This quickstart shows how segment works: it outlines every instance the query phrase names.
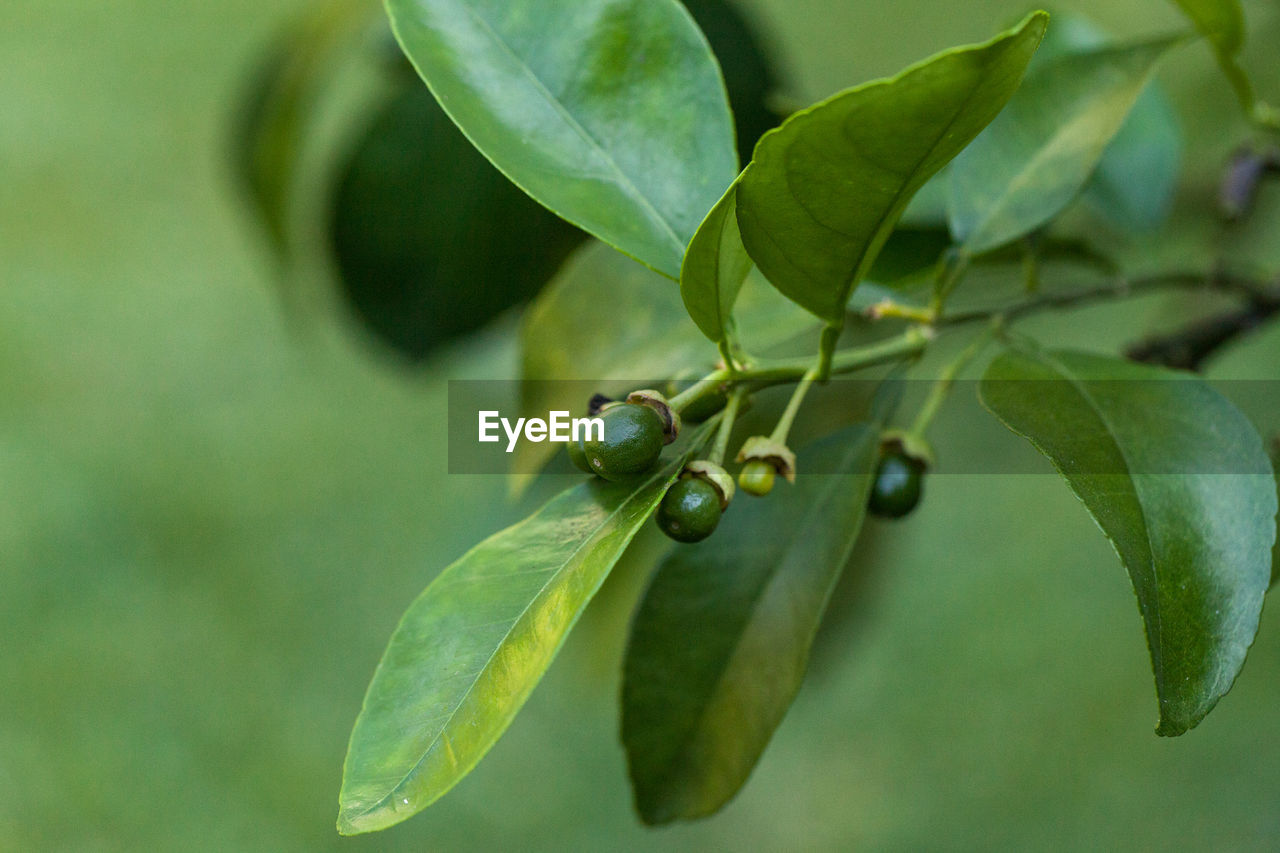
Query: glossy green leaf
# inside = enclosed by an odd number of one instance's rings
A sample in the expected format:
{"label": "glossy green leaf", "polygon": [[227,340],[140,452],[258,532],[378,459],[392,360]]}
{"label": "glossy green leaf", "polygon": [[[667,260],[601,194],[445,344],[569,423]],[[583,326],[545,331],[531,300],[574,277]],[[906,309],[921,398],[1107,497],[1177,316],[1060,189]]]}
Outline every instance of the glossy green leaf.
{"label": "glossy green leaf", "polygon": [[1013,431],[1029,439],[1057,468],[1114,546],[1130,576],[1146,628],[1159,705],[1158,735],[1180,735],[1195,726],[1231,687],[1256,633],[1276,530],[1277,496],[1270,463],[1255,428],[1231,403],[1197,377],[1110,358],[1071,352],[1028,351],[1008,351],[993,361],[981,383],[982,402]]}
{"label": "glossy green leaf", "polygon": [[681,270],[680,283],[683,302],[691,318],[704,335],[715,342],[723,341],[731,333],[733,308],[743,284],[753,265],[743,245],[737,218],[737,200],[738,181],[734,182],[700,226],[689,246]]}
{"label": "glossy green leaf", "polygon": [[379,830],[398,823],[428,806],[466,775],[503,733],[547,669],[573,625],[642,524],[648,519],[692,451],[705,438],[707,427],[692,431],[687,451],[635,484],[608,483],[595,477],[559,495],[529,518],[487,539],[443,571],[405,612],[373,677],[351,737],[340,796],[339,831],[346,835]]}
{"label": "glossy green leaf", "polygon": [[[1172,104],[1158,80],[1152,80],[1142,92],[1124,123],[1108,145],[1083,192],[1086,201],[1112,223],[1133,231],[1150,230],[1162,223],[1169,213],[1178,181],[1184,136]],[[1087,18],[1070,12],[1057,12],[1032,64],[1029,75],[1062,56],[1102,49],[1111,42],[1106,33]]]}
{"label": "glossy green leaf", "polygon": [[636,616],[625,661],[622,694],[622,737],[627,753],[637,809],[648,824],[709,816],[731,799],[744,784],[796,694],[805,673],[809,651],[831,593],[862,526],[879,444],[878,425],[850,427],[801,453],[798,481],[761,501],[742,496],[732,504],[715,536],[703,544],[676,549],[656,572]]}
{"label": "glossy green leaf", "polygon": [[762,138],[738,192],[738,219],[746,249],[767,278],[786,296],[832,324],[841,324],[849,293],[866,274],[912,196],[992,120],[1015,91],[1046,26],[1047,14],[1035,13],[1016,28],[984,44],[945,51],[893,77],[855,87],[796,114]]}
{"label": "glossy green leaf", "polygon": [[1120,129],[1163,54],[1180,40],[1163,39],[1064,55],[1033,72],[1002,114],[951,164],[949,184],[949,218],[953,236],[972,255],[1004,245],[1043,226],[1074,200],[1093,173],[1107,146]]}
{"label": "glossy green leaf", "polygon": [[[691,370],[699,376],[712,368],[719,355],[690,321],[679,292],[671,282],[597,242],[580,248],[527,311],[521,331],[522,355],[522,411],[528,416],[544,416],[553,409],[582,413],[592,393],[617,394],[634,389],[633,382],[670,379]],[[813,318],[772,291],[757,275],[751,275],[738,299],[738,334],[753,352],[763,352],[814,326]],[[523,442],[516,448],[514,470],[525,473],[538,470],[555,452],[555,444]]]}
{"label": "glossy green leaf", "polygon": [[1239,0],[1172,0],[1194,24],[1198,32],[1208,41],[1223,72],[1246,110],[1253,110],[1254,98],[1252,85],[1247,75],[1238,63],[1237,58],[1244,45],[1246,33],[1244,16]]}
{"label": "glossy green leaf", "polygon": [[720,71],[704,37],[677,0],[582,0],[570,4],[551,0],[388,0],[387,6],[398,41],[446,111],[468,137],[507,177],[551,210],[669,277],[677,278],[684,251],[698,225],[737,174],[733,124]]}

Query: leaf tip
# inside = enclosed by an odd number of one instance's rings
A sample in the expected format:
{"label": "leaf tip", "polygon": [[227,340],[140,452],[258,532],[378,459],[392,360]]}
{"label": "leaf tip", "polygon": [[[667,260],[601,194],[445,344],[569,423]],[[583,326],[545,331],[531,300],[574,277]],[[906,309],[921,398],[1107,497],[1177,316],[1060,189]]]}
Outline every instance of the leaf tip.
{"label": "leaf tip", "polygon": [[1194,727],[1195,723],[1182,720],[1175,720],[1162,716],[1157,725],[1155,732],[1156,736],[1169,738],[1181,736],[1189,731]]}
{"label": "leaf tip", "polygon": [[401,795],[389,793],[380,799],[369,799],[350,796],[345,788],[339,795],[339,809],[336,825],[338,834],[342,836],[354,836],[388,829],[416,814],[428,805]]}
{"label": "leaf tip", "polygon": [[645,826],[657,828],[668,825],[674,821],[675,816],[664,809],[654,808],[654,804],[641,803],[638,799],[635,804],[635,812]]}
{"label": "leaf tip", "polygon": [[346,837],[354,836],[364,832],[356,826],[350,819],[346,811],[340,809],[336,824],[337,833],[341,836]]}
{"label": "leaf tip", "polygon": [[1011,35],[1020,35],[1024,33],[1035,33],[1036,49],[1046,32],[1051,19],[1050,13],[1042,8],[1028,14],[1026,18],[1012,31]]}
{"label": "leaf tip", "polygon": [[1173,738],[1186,734],[1204,720],[1217,703],[1225,691],[1205,701],[1197,703],[1189,707],[1185,705],[1181,706],[1176,702],[1167,702],[1163,697],[1160,701],[1160,712],[1155,734],[1160,737]]}
{"label": "leaf tip", "polygon": [[1046,10],[1040,8],[1029,13],[1023,22],[1016,28],[1020,30],[1034,27],[1042,30],[1046,29],[1051,18],[1050,13]]}
{"label": "leaf tip", "polygon": [[691,821],[703,819],[716,813],[727,803],[727,799],[712,803],[701,803],[688,801],[677,792],[671,791],[650,791],[643,794],[637,788],[634,800],[634,809],[644,826],[655,828],[669,826],[680,821]]}
{"label": "leaf tip", "polygon": [[386,829],[407,818],[412,813],[398,814],[393,810],[381,808],[361,809],[348,804],[340,804],[339,814],[336,823],[337,832],[340,836],[349,837]]}

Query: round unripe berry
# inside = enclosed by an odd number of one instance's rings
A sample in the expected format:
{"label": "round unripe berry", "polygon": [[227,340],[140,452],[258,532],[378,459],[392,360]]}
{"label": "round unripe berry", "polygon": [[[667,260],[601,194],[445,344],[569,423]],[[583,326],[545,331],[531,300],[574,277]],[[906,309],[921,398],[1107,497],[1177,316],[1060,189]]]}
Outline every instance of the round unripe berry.
{"label": "round unripe berry", "polygon": [[719,493],[712,484],[698,477],[681,478],[669,488],[658,509],[656,518],[658,525],[667,536],[679,542],[688,543],[700,541],[710,536],[717,526],[722,513]]}
{"label": "round unripe berry", "polygon": [[567,452],[570,460],[574,466],[585,473],[591,474],[595,473],[590,464],[580,440],[570,440],[567,445]]}
{"label": "round unripe berry", "polygon": [[603,437],[599,439],[583,440],[581,445],[590,468],[594,473],[609,481],[623,480],[649,470],[658,459],[665,443],[663,421],[652,408],[638,404],[624,403],[606,408],[599,416],[603,423]]}
{"label": "round unripe berry", "polygon": [[766,460],[755,459],[747,462],[740,471],[738,479],[738,486],[745,492],[754,496],[764,496],[770,493],[773,489],[776,477],[776,468]]}
{"label": "round unripe berry", "polygon": [[922,481],[926,466],[924,462],[900,452],[892,452],[882,456],[877,469],[871,491],[868,507],[871,514],[885,518],[898,519],[912,512],[920,501],[922,488]]}

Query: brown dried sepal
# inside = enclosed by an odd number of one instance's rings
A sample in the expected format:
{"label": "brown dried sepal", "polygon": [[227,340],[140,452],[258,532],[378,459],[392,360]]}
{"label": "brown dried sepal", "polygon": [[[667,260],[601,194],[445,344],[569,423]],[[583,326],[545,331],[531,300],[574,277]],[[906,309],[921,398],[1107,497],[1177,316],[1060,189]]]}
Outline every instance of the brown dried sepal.
{"label": "brown dried sepal", "polygon": [[887,430],[881,433],[881,449],[882,455],[900,454],[921,463],[927,468],[932,468],[935,464],[935,457],[931,446],[921,436],[901,430]]}
{"label": "brown dried sepal", "polygon": [[680,415],[671,408],[666,397],[656,390],[644,389],[631,392],[626,399],[628,403],[646,406],[654,410],[659,416],[663,424],[665,444],[670,444],[674,442],[679,433],[681,426]]}
{"label": "brown dried sepal", "polygon": [[765,436],[752,436],[745,441],[737,457],[738,462],[757,460],[765,461],[772,465],[778,473],[786,479],[788,483],[794,483],[796,468],[796,456],[785,444]]}
{"label": "brown dried sepal", "polygon": [[734,495],[736,487],[734,480],[722,466],[706,460],[698,460],[687,463],[683,471],[682,476],[696,477],[709,483],[715,488],[719,495],[722,512],[727,509]]}

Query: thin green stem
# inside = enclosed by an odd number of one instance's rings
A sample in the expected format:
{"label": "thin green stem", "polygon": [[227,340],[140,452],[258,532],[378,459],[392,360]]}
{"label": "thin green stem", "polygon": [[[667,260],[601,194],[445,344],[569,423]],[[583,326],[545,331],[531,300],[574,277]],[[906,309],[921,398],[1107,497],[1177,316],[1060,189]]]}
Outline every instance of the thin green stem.
{"label": "thin green stem", "polygon": [[1236,294],[1248,298],[1275,296],[1274,288],[1268,288],[1259,282],[1236,276],[1195,273],[1171,273],[1130,280],[1120,279],[1104,286],[1056,294],[1048,294],[1010,306],[944,315],[937,320],[938,327],[944,327],[988,321],[999,315],[1011,322],[1025,316],[1048,310],[1070,308],[1099,301],[1135,298],[1170,289],[1204,289]]}
{"label": "thin green stem", "polygon": [[937,319],[932,307],[927,308],[904,304],[897,302],[892,299],[886,298],[869,307],[863,311],[863,316],[873,320],[897,319],[930,325]]}
{"label": "thin green stem", "polygon": [[744,387],[738,387],[731,394],[722,415],[714,445],[708,458],[713,464],[722,465],[726,454],[729,442],[737,417],[741,402],[746,392]]}
{"label": "thin green stem", "polygon": [[996,318],[950,363],[946,366],[931,388],[928,396],[922,405],[910,429],[911,434],[923,439],[929,426],[954,387],[957,377],[982,351],[1002,324],[1002,319]]}
{"label": "thin green stem", "polygon": [[967,251],[958,248],[946,250],[939,262],[939,268],[933,297],[931,301],[931,309],[933,316],[937,317],[942,315],[945,305],[951,294],[968,270],[971,258]]}
{"label": "thin green stem", "polygon": [[732,373],[736,372],[737,366],[731,343],[727,337],[718,343],[718,350],[726,368]]}
{"label": "thin green stem", "polygon": [[831,374],[834,356],[842,330],[842,324],[827,324],[822,331],[820,341],[816,377],[821,381],[826,381]]}
{"label": "thin green stem", "polygon": [[712,372],[672,398],[667,402],[671,409],[678,413],[691,403],[730,378],[732,374],[730,368],[723,368]]}
{"label": "thin green stem", "polygon": [[813,383],[820,373],[820,364],[814,364],[801,378],[777,424],[770,437],[774,441],[785,445],[791,427],[803,401]]}
{"label": "thin green stem", "polygon": [[[831,374],[842,374],[919,355],[927,346],[933,335],[925,327],[912,327],[901,334],[867,346],[837,351],[832,356],[830,370]],[[751,368],[740,373],[738,379],[750,382],[755,389],[800,380],[813,366],[812,359],[759,360]]]}
{"label": "thin green stem", "polygon": [[[745,386],[752,391],[800,380],[815,366],[811,358],[794,359],[760,359],[734,373],[727,368],[721,368],[711,372],[668,401],[671,408],[679,413],[694,401],[724,385]],[[898,335],[870,345],[838,351],[832,354],[830,373],[841,374],[917,356],[926,348],[933,335],[926,327],[913,327]]]}
{"label": "thin green stem", "polygon": [[1029,238],[1025,238],[1021,241],[1022,267],[1024,279],[1024,289],[1027,294],[1034,294],[1039,291],[1040,280],[1039,273],[1039,261],[1034,242]]}

